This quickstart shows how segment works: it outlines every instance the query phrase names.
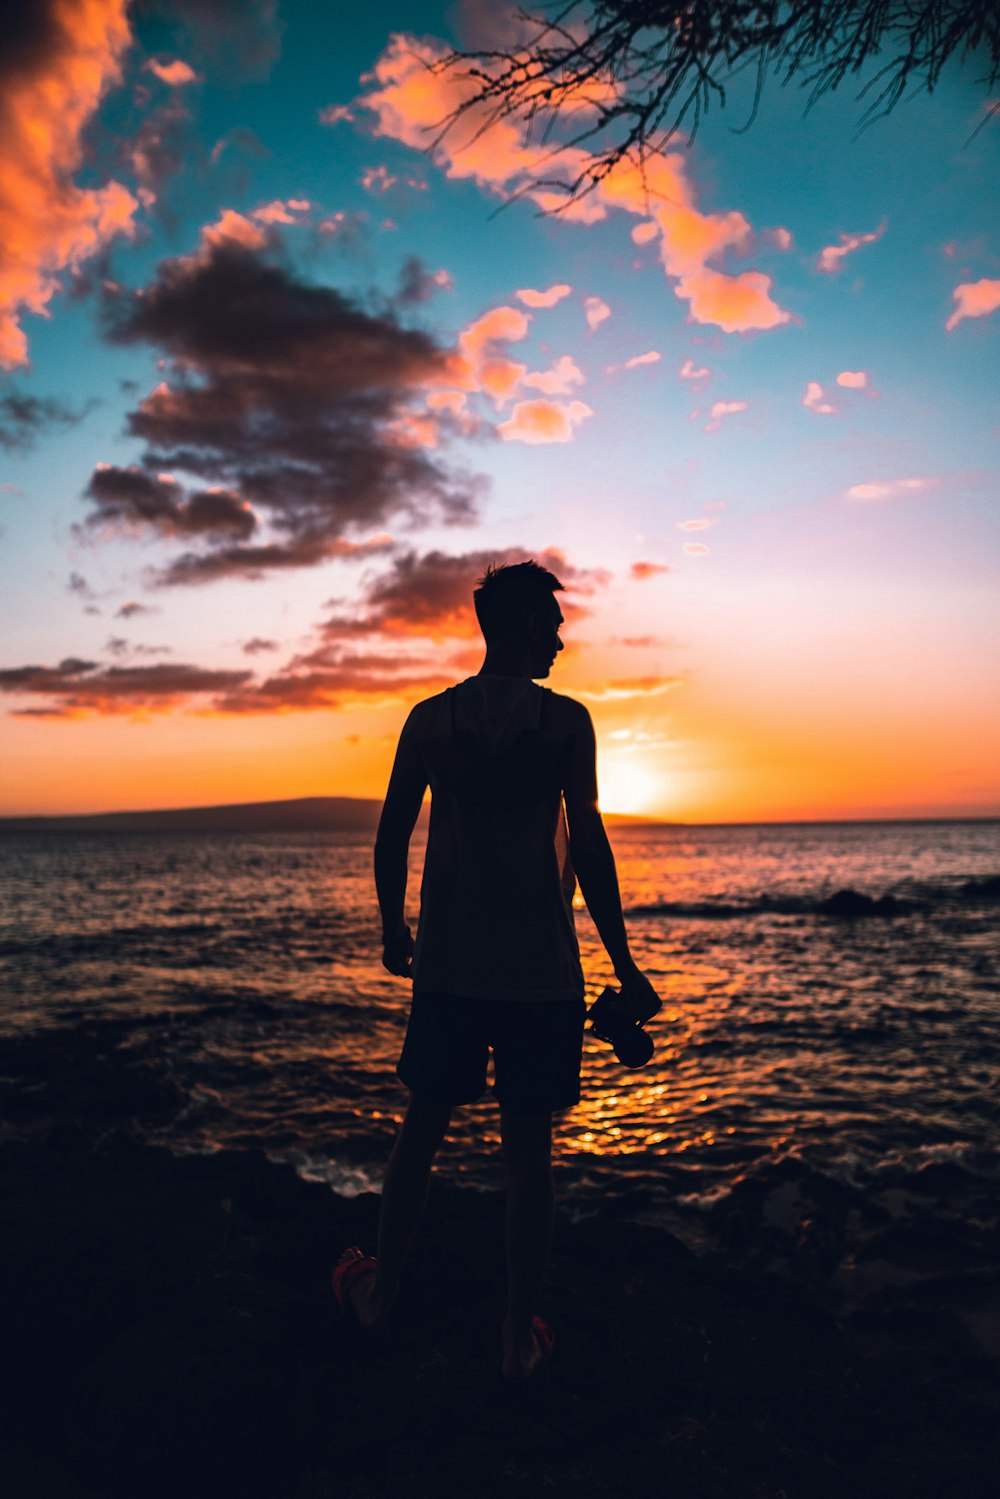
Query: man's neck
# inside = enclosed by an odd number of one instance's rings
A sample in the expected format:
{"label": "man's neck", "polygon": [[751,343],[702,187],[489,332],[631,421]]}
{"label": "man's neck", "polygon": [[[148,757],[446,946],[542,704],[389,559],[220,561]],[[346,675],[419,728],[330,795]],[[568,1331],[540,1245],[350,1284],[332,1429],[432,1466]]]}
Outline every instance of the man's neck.
{"label": "man's neck", "polygon": [[488,651],[478,675],[532,680],[526,664],[512,654],[498,651]]}

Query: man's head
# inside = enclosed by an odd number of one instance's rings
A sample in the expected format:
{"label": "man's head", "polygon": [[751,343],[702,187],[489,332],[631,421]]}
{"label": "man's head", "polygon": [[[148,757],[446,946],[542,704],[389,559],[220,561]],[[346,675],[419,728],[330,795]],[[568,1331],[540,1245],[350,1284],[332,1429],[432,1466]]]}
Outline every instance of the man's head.
{"label": "man's head", "polygon": [[474,593],[474,604],[488,652],[501,653],[504,658],[522,663],[528,675],[535,678],[547,676],[557,654],[563,647],[557,634],[564,617],[554,596],[563,586],[553,574],[533,560],[521,563],[490,565]]}

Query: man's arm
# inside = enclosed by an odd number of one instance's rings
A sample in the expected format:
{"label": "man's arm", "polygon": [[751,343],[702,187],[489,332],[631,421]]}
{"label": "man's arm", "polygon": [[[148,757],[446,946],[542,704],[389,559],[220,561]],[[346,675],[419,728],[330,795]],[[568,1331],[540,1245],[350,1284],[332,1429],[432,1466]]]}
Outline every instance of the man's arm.
{"label": "man's arm", "polygon": [[592,721],[586,707],[568,698],[573,710],[573,748],[564,792],[569,829],[571,861],[585,901],[623,990],[634,992],[638,1004],[653,993],[652,986],[636,965],[630,953],[615,862],[599,808],[596,766],[596,743]]}
{"label": "man's arm", "polygon": [[383,934],[383,964],[391,973],[409,977],[412,967],[413,942],[405,917],[405,899],[407,882],[409,842],[428,782],[425,770],[415,746],[411,713],[401,733],[376,836],[374,858],[376,890],[381,913]]}

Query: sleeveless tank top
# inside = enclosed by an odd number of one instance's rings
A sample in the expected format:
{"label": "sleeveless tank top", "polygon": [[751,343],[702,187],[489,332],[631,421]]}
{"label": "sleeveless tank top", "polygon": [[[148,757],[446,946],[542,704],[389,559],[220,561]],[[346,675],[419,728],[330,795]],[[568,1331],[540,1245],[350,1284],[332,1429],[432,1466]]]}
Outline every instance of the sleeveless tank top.
{"label": "sleeveless tank top", "polygon": [[572,740],[551,728],[551,693],[528,679],[478,675],[416,706],[407,725],[431,785],[432,800],[413,968],[413,988],[502,1001],[557,1001],[583,998],[584,986],[572,906],[575,888],[562,793]]}

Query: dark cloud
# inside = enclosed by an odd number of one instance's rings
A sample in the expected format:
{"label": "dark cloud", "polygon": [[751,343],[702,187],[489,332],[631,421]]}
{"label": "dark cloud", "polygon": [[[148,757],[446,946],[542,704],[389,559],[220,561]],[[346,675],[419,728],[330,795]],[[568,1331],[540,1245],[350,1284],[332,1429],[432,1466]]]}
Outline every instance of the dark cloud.
{"label": "dark cloud", "polygon": [[[298,655],[269,679],[221,696],[215,703],[220,712],[252,712],[335,707],[354,700],[408,700],[437,691],[455,681],[455,669],[468,669],[465,654],[407,647],[407,636],[465,641],[478,634],[471,591],[490,563],[535,560],[556,574],[569,594],[588,594],[611,579],[607,571],[575,567],[555,548],[531,554],[520,548],[502,548],[451,555],[435,550],[421,556],[412,552],[394,559],[386,571],[367,580],[362,609],[353,616],[336,615],[320,626],[318,646]],[[560,603],[566,615],[585,611],[569,597],[560,594]],[[379,635],[382,639],[367,647],[364,640]]]}
{"label": "dark cloud", "polygon": [[2,24],[2,47],[0,53],[3,77],[19,77],[39,71],[64,41],[63,25],[53,0],[35,0],[30,4],[4,4],[0,13]]}
{"label": "dark cloud", "polygon": [[96,404],[93,400],[76,412],[57,400],[13,393],[0,397],[0,447],[8,451],[23,451],[30,447],[43,431],[54,426],[72,426],[82,420]]}
{"label": "dark cloud", "polygon": [[157,612],[154,608],[135,601],[128,601],[120,606],[116,613],[116,618],[130,619],[139,615]]}
{"label": "dark cloud", "polygon": [[242,644],[242,649],[245,654],[252,655],[278,650],[278,645],[276,641],[259,637],[254,637]]}
{"label": "dark cloud", "polygon": [[280,55],[283,25],[279,18],[277,0],[134,0],[138,15],[151,14],[179,24],[197,61],[208,65],[227,75],[260,78],[266,77]]}
{"label": "dark cloud", "polygon": [[216,164],[227,151],[235,151],[259,160],[267,158],[270,154],[268,149],[254,132],[247,127],[237,126],[218,139],[213,146],[210,155],[211,162]]}
{"label": "dark cloud", "polygon": [[122,714],[139,710],[166,711],[207,694],[223,694],[239,690],[253,675],[248,671],[207,670],[193,665],[165,663],[139,666],[104,666],[78,658],[67,658],[54,668],[32,665],[0,671],[0,693],[48,698],[43,708],[14,709],[15,715],[58,717]]}
{"label": "dark cloud", "polygon": [[171,648],[167,646],[156,646],[139,643],[134,644],[123,637],[111,636],[105,645],[105,651],[119,659],[128,655],[139,656],[151,656],[171,654]]}
{"label": "dark cloud", "polygon": [[[553,573],[570,593],[588,594],[609,581],[610,574],[601,569],[584,569],[571,564],[561,551],[551,548],[532,553],[517,547],[474,550],[463,554],[448,554],[434,550],[421,556],[412,551],[395,558],[389,569],[366,584],[364,612],[353,616],[333,615],[321,629],[326,640],[371,632],[430,636],[434,638],[479,636],[472,597],[473,591],[488,565],[534,560]],[[565,615],[586,612],[580,604],[559,597]]]}
{"label": "dark cloud", "polygon": [[76,571],[72,571],[67,582],[68,591],[85,600],[90,601],[94,600],[97,595],[82,574]]}
{"label": "dark cloud", "polygon": [[124,155],[140,187],[159,196],[167,182],[181,171],[197,148],[190,113],[178,97],[148,111],[144,116],[133,138],[124,145]]}
{"label": "dark cloud", "polygon": [[98,507],[86,520],[89,528],[126,529],[145,526],[157,529],[168,535],[219,535],[246,540],[256,528],[256,519],[249,507],[237,494],[224,489],[197,491],[186,496],[180,484],[170,476],[160,473],[153,474],[137,465],[125,468],[101,464],[94,471],[85,493]]}
{"label": "dark cloud", "polygon": [[290,542],[246,546],[222,547],[206,553],[185,553],[162,570],[157,579],[161,586],[209,583],[221,578],[237,576],[246,579],[256,579],[276,570],[309,567],[334,558],[354,560],[390,549],[393,544],[389,539],[376,539],[368,543],[356,543],[316,532],[302,534]]}
{"label": "dark cloud", "polygon": [[428,271],[418,257],[412,256],[407,258],[400,271],[399,286],[396,300],[402,306],[413,306],[427,301],[437,292],[451,284],[447,274],[440,272],[432,273]]}
{"label": "dark cloud", "polygon": [[427,695],[453,683],[454,676],[427,657],[374,651],[366,653],[342,653],[332,650],[323,653],[323,663],[303,670],[303,663],[312,658],[301,657],[288,668],[257,684],[221,694],[213,703],[217,711],[231,713],[250,713],[338,708],[361,699],[373,703],[396,699],[412,700],[415,694]]}
{"label": "dark cloud", "polygon": [[[161,576],[166,584],[198,582],[225,576],[257,576],[273,568],[311,566],[338,552],[348,535],[388,524],[464,523],[474,519],[480,482],[448,472],[435,454],[415,443],[403,424],[411,404],[432,380],[446,378],[450,355],[426,333],[404,327],[391,312],[369,313],[332,288],[307,283],[259,250],[207,231],[198,254],[163,262],[152,284],[136,294],[113,290],[104,300],[108,336],[117,343],[149,343],[166,354],[166,379],[128,415],[128,431],[148,444],[139,466],[96,469],[87,494],[99,504],[94,523],[145,524],[177,534],[228,532],[246,541],[256,517],[274,528],[268,543],[218,549],[181,558]],[[209,486],[230,496],[230,508],[208,510],[202,499]],[[188,497],[172,475],[176,470],[195,476],[206,488]]]}

